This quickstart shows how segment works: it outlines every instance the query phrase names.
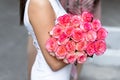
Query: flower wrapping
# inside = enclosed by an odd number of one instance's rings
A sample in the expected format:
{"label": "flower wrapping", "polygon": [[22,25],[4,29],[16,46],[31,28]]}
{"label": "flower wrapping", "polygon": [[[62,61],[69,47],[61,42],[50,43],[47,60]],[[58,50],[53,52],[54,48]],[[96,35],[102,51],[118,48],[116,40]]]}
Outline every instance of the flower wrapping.
{"label": "flower wrapping", "polygon": [[78,62],[76,63],[84,63],[87,59],[87,57],[95,55],[99,56],[103,54],[106,50],[106,45],[105,38],[106,38],[108,33],[106,29],[102,27],[101,21],[98,19],[94,19],[94,15],[88,12],[84,12],[80,15],[76,15],[66,14],[57,18],[57,22],[54,27],[53,27],[49,33],[50,37],[46,42],[46,48],[50,55],[54,56],[58,59],[62,60],[66,63],[71,64]]}

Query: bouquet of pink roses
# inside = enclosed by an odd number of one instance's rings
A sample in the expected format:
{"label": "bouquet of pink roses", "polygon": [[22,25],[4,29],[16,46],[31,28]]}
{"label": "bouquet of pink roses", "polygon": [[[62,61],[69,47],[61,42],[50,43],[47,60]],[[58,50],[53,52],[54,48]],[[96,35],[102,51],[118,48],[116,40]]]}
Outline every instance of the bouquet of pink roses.
{"label": "bouquet of pink roses", "polygon": [[51,37],[47,40],[46,44],[46,48],[50,55],[54,56],[58,59],[62,60],[66,63],[76,63],[74,62],[80,63],[84,63],[88,57],[95,55],[101,55],[105,52],[106,48],[106,44],[105,39],[108,33],[105,28],[102,27],[100,20],[96,19],[93,19],[93,15],[91,13],[87,12],[84,12],[80,15],[76,15],[66,14],[62,16],[60,16],[57,20],[57,24],[55,24],[55,25],[49,33]]}

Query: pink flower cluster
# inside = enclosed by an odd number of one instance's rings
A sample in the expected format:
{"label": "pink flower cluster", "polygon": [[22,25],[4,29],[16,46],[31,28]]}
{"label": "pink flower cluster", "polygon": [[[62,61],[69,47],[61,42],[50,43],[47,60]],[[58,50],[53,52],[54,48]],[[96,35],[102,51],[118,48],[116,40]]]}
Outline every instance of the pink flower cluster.
{"label": "pink flower cluster", "polygon": [[96,19],[93,19],[93,15],[91,13],[87,12],[84,12],[80,15],[76,15],[66,14],[62,16],[61,16],[57,19],[57,23],[52,29],[49,34],[50,34],[51,37],[46,41],[46,48],[49,53],[53,56],[54,56],[58,59],[62,60],[66,63],[76,63],[74,62],[80,63],[84,63],[87,59],[87,57],[95,55],[101,55],[105,52],[106,48],[106,44],[105,39],[108,33],[105,28],[102,27],[100,20]]}

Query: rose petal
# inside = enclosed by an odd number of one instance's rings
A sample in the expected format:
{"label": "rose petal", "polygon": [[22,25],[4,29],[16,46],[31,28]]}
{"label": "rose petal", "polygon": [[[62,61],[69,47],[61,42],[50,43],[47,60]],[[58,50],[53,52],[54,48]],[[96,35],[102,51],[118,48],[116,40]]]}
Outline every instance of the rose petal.
{"label": "rose petal", "polygon": [[75,42],[71,40],[72,41],[68,41],[66,45],[66,48],[68,52],[74,52],[75,50]]}
{"label": "rose petal", "polygon": [[90,42],[87,46],[86,51],[89,56],[90,56],[94,55],[95,51],[95,46],[94,42]]}
{"label": "rose petal", "polygon": [[87,22],[83,22],[83,23],[80,27],[81,30],[85,32],[86,32],[92,29],[92,27],[91,23]]}
{"label": "rose petal", "polygon": [[59,59],[64,59],[67,53],[66,47],[63,45],[62,45],[58,47],[55,53],[56,57]]}
{"label": "rose petal", "polygon": [[55,38],[59,38],[59,35],[63,34],[62,33],[62,28],[61,27],[57,25],[58,26],[53,27],[51,31],[50,30],[50,35],[51,35]]}
{"label": "rose petal", "polygon": [[86,22],[91,22],[93,19],[93,15],[89,12],[83,12],[82,15],[82,19]]}
{"label": "rose petal", "polygon": [[72,34],[72,32],[74,28],[75,27],[69,26],[65,28],[65,33],[69,38]]}
{"label": "rose petal", "polygon": [[106,50],[106,44],[104,40],[99,40],[95,42],[95,52],[96,50],[95,54],[98,55],[98,56],[103,54]]}
{"label": "rose petal", "polygon": [[102,40],[103,40],[107,37],[108,33],[106,30],[107,29],[101,28],[100,28],[97,33],[97,39]]}
{"label": "rose petal", "polygon": [[70,14],[66,14],[62,16],[61,16],[57,19],[58,23],[62,25],[66,25],[65,26],[70,24],[71,16]]}
{"label": "rose petal", "polygon": [[100,20],[96,19],[98,20],[93,20],[92,24],[92,28],[94,31],[98,31],[101,27],[101,24]]}
{"label": "rose petal", "polygon": [[82,52],[77,52],[78,55],[77,60],[78,63],[83,63],[87,60],[87,56],[84,51]]}
{"label": "rose petal", "polygon": [[76,42],[83,41],[84,39],[84,35],[79,28],[75,28],[72,33],[72,37],[71,38]]}
{"label": "rose petal", "polygon": [[91,30],[87,32],[86,35],[86,41],[95,41],[97,37],[97,33],[95,31]]}
{"label": "rose petal", "polygon": [[63,32],[59,37],[58,40],[58,44],[61,45],[65,45],[69,40],[68,36]]}
{"label": "rose petal", "polygon": [[76,50],[81,51],[87,50],[86,49],[87,45],[87,41],[81,41],[77,43],[76,44]]}
{"label": "rose petal", "polygon": [[76,55],[74,54],[67,54],[66,57],[67,62],[73,64],[76,60]]}
{"label": "rose petal", "polygon": [[49,38],[46,43],[46,48],[48,52],[52,52],[56,51],[56,49],[58,46],[57,42],[55,38]]}
{"label": "rose petal", "polygon": [[71,24],[70,25],[74,27],[79,27],[82,22],[82,20],[81,16],[77,15],[73,15],[71,19]]}

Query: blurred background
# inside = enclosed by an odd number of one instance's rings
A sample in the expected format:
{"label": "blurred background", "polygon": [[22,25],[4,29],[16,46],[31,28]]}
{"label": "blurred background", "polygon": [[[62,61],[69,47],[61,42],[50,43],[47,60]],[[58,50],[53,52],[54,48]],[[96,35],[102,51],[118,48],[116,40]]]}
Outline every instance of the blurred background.
{"label": "blurred background", "polygon": [[[27,55],[26,51],[27,43],[27,32],[24,26],[20,26],[19,23],[19,0],[0,0],[0,80],[27,80]],[[120,80],[120,4],[119,6],[120,0],[101,0],[102,2],[102,22],[105,28],[108,30],[109,34],[107,38],[107,42],[108,48],[106,52],[103,56],[97,57],[96,56],[92,59],[90,59],[85,63],[83,67],[82,72],[80,75],[80,80]]]}

